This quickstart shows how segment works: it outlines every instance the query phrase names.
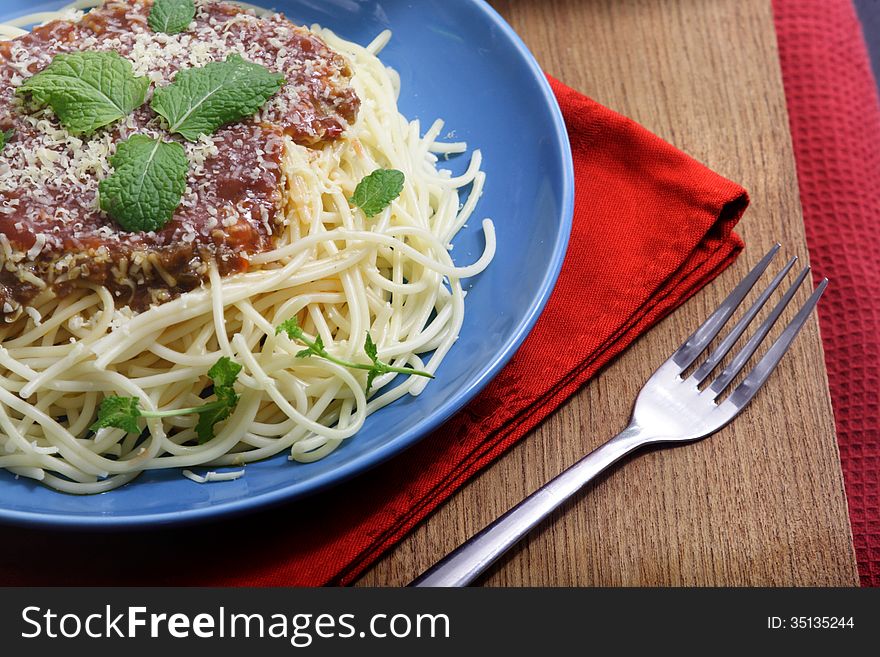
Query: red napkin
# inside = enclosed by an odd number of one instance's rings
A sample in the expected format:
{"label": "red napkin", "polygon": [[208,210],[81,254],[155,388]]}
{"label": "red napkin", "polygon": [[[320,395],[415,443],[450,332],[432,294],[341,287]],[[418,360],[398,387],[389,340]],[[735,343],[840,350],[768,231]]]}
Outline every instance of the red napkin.
{"label": "red napkin", "polygon": [[253,517],[182,530],[103,536],[65,534],[65,554],[84,556],[76,567],[52,571],[57,537],[34,530],[7,532],[0,546],[0,584],[122,583],[241,585],[314,585],[350,582],[465,483],[526,434],[636,338],[707,283],[735,259],[743,244],[731,230],[749,203],[746,192],[632,122],[551,79],[564,114],[572,143],[576,176],[576,205],[571,242],[558,284],[534,331],[502,373],[465,409],[434,434],[386,464],[342,486],[302,502]]}
{"label": "red napkin", "polygon": [[816,269],[833,281],[818,309],[858,564],[863,586],[880,586],[880,107],[861,28],[850,0],[774,0],[777,34],[810,255]]}

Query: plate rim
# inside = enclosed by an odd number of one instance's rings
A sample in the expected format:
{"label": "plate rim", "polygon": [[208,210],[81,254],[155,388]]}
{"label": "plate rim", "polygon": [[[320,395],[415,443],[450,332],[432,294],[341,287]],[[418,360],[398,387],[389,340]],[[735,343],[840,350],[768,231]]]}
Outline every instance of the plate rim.
{"label": "plate rim", "polygon": [[56,512],[41,513],[0,507],[0,523],[27,527],[100,531],[127,531],[159,526],[164,527],[189,525],[234,517],[305,498],[345,482],[378,466],[416,444],[438,428],[479,394],[510,360],[532,330],[543,311],[557,282],[569,244],[574,212],[574,170],[571,148],[562,112],[543,69],[521,38],[503,17],[485,0],[467,0],[504,34],[524,61],[537,83],[552,117],[552,140],[562,156],[562,192],[560,220],[550,264],[527,312],[510,338],[484,367],[480,375],[468,386],[460,390],[424,422],[401,434],[374,450],[348,461],[331,471],[313,477],[306,483],[294,480],[288,485],[258,494],[199,508],[134,515],[112,515],[96,513],[88,516],[68,515]]}

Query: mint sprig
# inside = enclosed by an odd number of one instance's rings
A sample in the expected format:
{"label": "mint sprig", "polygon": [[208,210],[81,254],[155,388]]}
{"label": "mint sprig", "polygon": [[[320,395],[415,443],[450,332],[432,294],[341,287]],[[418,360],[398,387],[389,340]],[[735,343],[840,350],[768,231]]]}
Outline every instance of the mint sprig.
{"label": "mint sprig", "polygon": [[351,204],[360,208],[369,219],[380,213],[394,200],[401,194],[405,180],[404,174],[400,171],[392,169],[379,169],[364,177],[356,187],[354,194],[349,200]]}
{"label": "mint sprig", "polygon": [[172,35],[185,31],[195,16],[195,5],[193,0],[154,0],[148,18],[148,25],[153,32],[161,32]]}
{"label": "mint sprig", "polygon": [[138,423],[138,418],[160,418],[192,414],[199,414],[196,430],[200,445],[214,438],[214,426],[231,415],[239,400],[239,396],[234,391],[233,386],[242,367],[227,357],[221,357],[207,373],[213,382],[216,401],[206,403],[200,406],[166,411],[146,411],[141,409],[139,399],[135,397],[110,396],[105,398],[100,405],[96,422],[90,428],[94,431],[106,427],[118,428],[133,434],[138,434],[141,430]]}
{"label": "mint sprig", "polygon": [[186,188],[186,179],[189,163],[184,149],[180,144],[153,139],[144,135],[135,135],[118,144],[116,153],[109,159],[114,172],[99,184],[99,195],[100,207],[112,217],[127,231],[153,231],[161,228],[172,218]]}
{"label": "mint sprig", "polygon": [[201,135],[209,135],[222,126],[253,115],[263,104],[284,85],[284,76],[273,72],[258,64],[247,61],[237,54],[231,54],[222,62],[213,62],[199,68],[189,68],[178,71],[172,83],[156,89],[150,103],[151,107],[166,120],[170,132],[179,134],[189,141],[197,141]]}
{"label": "mint sprig", "polygon": [[56,55],[46,68],[28,79],[18,88],[17,93],[29,95],[41,104],[50,106],[64,127],[75,133],[87,134],[121,119],[143,104],[150,79],[146,76],[136,77],[133,72],[132,64],[115,52],[83,51]]}
{"label": "mint sprig", "polygon": [[383,362],[378,359],[378,350],[369,333],[366,334],[364,349],[365,353],[370,360],[370,364],[359,363],[338,359],[327,352],[319,335],[313,341],[305,334],[299,325],[296,317],[292,317],[281,324],[276,328],[276,335],[284,333],[292,340],[305,344],[307,348],[296,353],[296,358],[319,357],[344,367],[352,369],[364,370],[368,372],[366,391],[369,392],[376,377],[389,372],[420,376],[433,379],[433,375],[427,372],[410,368],[396,367]]}

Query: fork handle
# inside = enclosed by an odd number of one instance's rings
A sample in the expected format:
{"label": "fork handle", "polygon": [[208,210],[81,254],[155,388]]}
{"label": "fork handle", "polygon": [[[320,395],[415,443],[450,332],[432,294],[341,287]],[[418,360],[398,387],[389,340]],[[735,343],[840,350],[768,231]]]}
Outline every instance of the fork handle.
{"label": "fork handle", "polygon": [[618,460],[650,441],[641,427],[633,423],[622,432],[580,460],[522,501],[444,558],[411,583],[411,587],[461,587],[469,585],[493,563],[551,513],[597,476]]}

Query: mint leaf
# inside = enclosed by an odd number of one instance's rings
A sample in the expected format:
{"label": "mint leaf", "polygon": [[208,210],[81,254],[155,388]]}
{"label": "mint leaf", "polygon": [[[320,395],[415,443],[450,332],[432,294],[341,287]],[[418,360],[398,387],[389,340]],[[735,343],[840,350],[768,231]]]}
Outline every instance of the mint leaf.
{"label": "mint leaf", "polygon": [[56,55],[45,69],[28,79],[18,88],[17,93],[28,94],[40,103],[51,107],[64,127],[74,133],[90,133],[124,117],[143,103],[149,83],[147,76],[138,77],[134,75],[131,63],[114,52],[98,52],[85,51]]}
{"label": "mint leaf", "polygon": [[148,25],[153,32],[163,32],[169,34],[177,34],[187,29],[195,15],[195,5],[193,0],[155,0],[148,16]]}
{"label": "mint leaf", "polygon": [[274,73],[262,66],[245,60],[237,54],[228,56],[224,62],[212,62],[200,68],[189,68],[178,71],[172,84],[156,89],[150,104],[153,109],[167,121],[171,132],[180,134],[189,141],[197,141],[202,134],[210,134],[223,125],[251,116],[273,95],[285,84],[283,75]]}
{"label": "mint leaf", "polygon": [[95,423],[91,426],[91,430],[96,431],[101,428],[112,427],[123,429],[128,433],[139,434],[138,418],[142,416],[139,407],[139,400],[135,397],[125,397],[112,396],[104,398],[99,408],[98,417]]}
{"label": "mint leaf", "polygon": [[226,419],[231,415],[239,400],[239,395],[230,387],[224,387],[215,387],[215,394],[218,400],[198,408],[199,417],[196,426],[196,431],[200,445],[214,438],[214,425]]}
{"label": "mint leaf", "polygon": [[226,404],[214,406],[207,406],[205,411],[199,413],[199,417],[196,426],[196,430],[199,444],[203,444],[214,438],[214,426],[221,421],[225,420],[231,415],[234,404],[232,406]]}
{"label": "mint leaf", "polygon": [[287,320],[280,323],[275,329],[275,335],[279,335],[282,333],[286,333],[288,338],[292,340],[297,340],[301,338],[303,334],[295,315]]}
{"label": "mint leaf", "polygon": [[208,371],[208,375],[214,383],[215,387],[227,387],[233,385],[242,369],[241,365],[224,356],[219,359]]}
{"label": "mint leaf", "polygon": [[364,348],[365,352],[370,359],[374,363],[378,363],[378,350],[369,333],[367,333],[366,336]]}
{"label": "mint leaf", "polygon": [[303,337],[299,338],[308,345],[308,348],[297,353],[295,358],[304,358],[314,356],[324,357],[327,354],[321,336],[317,335],[314,342],[310,342]]}
{"label": "mint leaf", "polygon": [[374,381],[376,377],[383,373],[379,371],[379,368],[374,367],[368,371],[368,376],[366,384],[366,393],[369,393],[372,387]]}
{"label": "mint leaf", "polygon": [[160,229],[171,219],[185,191],[188,162],[184,149],[180,144],[156,140],[143,135],[135,135],[118,144],[116,154],[109,159],[115,171],[99,184],[100,207],[112,217],[127,231],[151,231]]}
{"label": "mint leaf", "polygon": [[239,396],[233,389],[232,385],[227,386],[223,386],[215,388],[215,394],[219,403],[224,405],[231,410],[236,406],[239,400]]}
{"label": "mint leaf", "polygon": [[373,362],[373,366],[369,369],[366,387],[366,392],[369,393],[375,378],[384,373],[383,365],[378,358],[378,350],[369,332],[368,332],[365,339],[364,350],[369,359]]}
{"label": "mint leaf", "polygon": [[10,141],[14,134],[14,129],[9,129],[0,133],[0,153],[4,149],[6,144]]}
{"label": "mint leaf", "polygon": [[380,213],[395,199],[399,196],[402,191],[405,179],[404,174],[397,170],[379,169],[363,178],[357,186],[353,196],[348,200],[354,205],[361,208],[369,219]]}
{"label": "mint leaf", "polygon": [[276,328],[276,335],[283,333],[287,334],[291,340],[298,340],[302,338],[304,334],[298,323],[296,316],[294,316],[285,321]]}

